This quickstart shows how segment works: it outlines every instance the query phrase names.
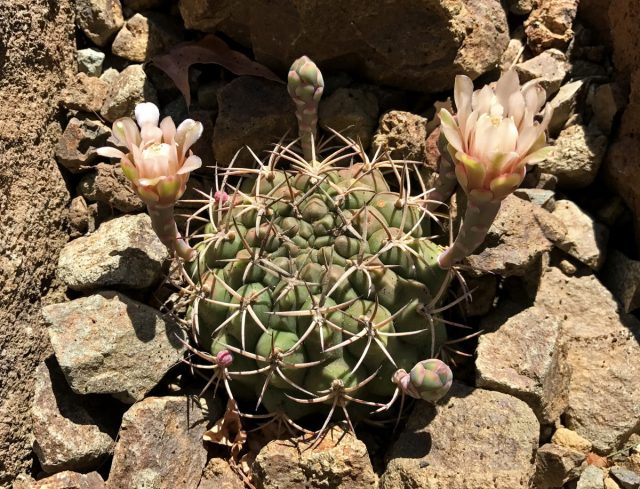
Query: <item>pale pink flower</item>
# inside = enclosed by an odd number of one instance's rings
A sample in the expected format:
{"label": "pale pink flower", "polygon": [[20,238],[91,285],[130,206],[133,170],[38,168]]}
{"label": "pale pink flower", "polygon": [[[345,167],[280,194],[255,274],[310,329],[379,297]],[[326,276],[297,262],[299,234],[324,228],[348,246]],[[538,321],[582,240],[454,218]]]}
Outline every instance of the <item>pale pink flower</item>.
{"label": "pale pink flower", "polygon": [[202,164],[200,158],[192,154],[190,148],[202,134],[203,130],[202,124],[191,119],[185,119],[177,128],[170,116],[165,118],[159,123],[159,109],[152,103],[140,103],[135,110],[136,122],[127,117],[116,120],[113,124],[112,133],[117,142],[128,149],[127,154],[113,147],[104,147],[96,150],[101,156],[120,158],[123,173],[133,184],[135,191],[147,205],[157,207],[173,205],[184,193],[190,172],[200,168]]}
{"label": "pale pink flower", "polygon": [[534,80],[521,86],[516,71],[509,71],[502,74],[494,89],[490,86],[474,91],[473,82],[466,76],[460,75],[455,78],[454,97],[457,113],[455,118],[444,108],[439,113],[443,133],[447,140],[449,152],[453,158],[458,181],[472,200],[478,203],[502,200],[520,185],[526,173],[526,164],[541,161],[547,156],[549,149],[546,145],[545,131],[550,121],[552,113],[551,107],[547,103],[540,123],[535,119],[545,103],[546,93]]}

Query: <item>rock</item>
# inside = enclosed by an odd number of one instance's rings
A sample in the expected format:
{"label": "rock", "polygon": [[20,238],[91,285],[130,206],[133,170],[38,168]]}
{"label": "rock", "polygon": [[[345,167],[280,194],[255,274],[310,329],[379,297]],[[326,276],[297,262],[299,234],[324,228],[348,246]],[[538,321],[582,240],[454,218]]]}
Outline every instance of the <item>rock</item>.
{"label": "rock", "polygon": [[521,83],[536,79],[545,90],[548,97],[552,96],[559,90],[567,72],[567,60],[564,53],[556,49],[549,49],[534,57],[515,66],[515,69],[519,76]]}
{"label": "rock", "polygon": [[489,313],[493,308],[498,291],[498,278],[493,275],[483,275],[478,277],[474,276],[464,277],[471,294],[470,300],[462,303],[462,307],[466,315],[470,317],[474,317],[483,316]]}
{"label": "rock", "polygon": [[211,110],[216,111],[218,108],[218,92],[227,84],[221,80],[215,80],[210,82],[202,84],[198,86],[198,102],[199,106],[206,110]]}
{"label": "rock", "polygon": [[207,451],[203,444],[202,437],[206,430],[208,420],[197,402],[188,397],[169,396],[165,397],[151,397],[134,404],[124,415],[106,488],[113,489],[127,488],[182,489],[197,489],[207,461]]}
{"label": "rock", "polygon": [[180,340],[184,338],[184,333],[174,321],[165,317],[156,310],[116,292],[102,292],[98,294],[44,307],[43,314],[48,326],[48,332],[56,357],[71,388],[77,394],[110,394],[125,403],[132,403],[143,398],[182,357],[185,347]]}
{"label": "rock", "polygon": [[106,126],[100,122],[89,119],[72,117],[69,121],[55,149],[55,155],[58,162],[63,166],[73,173],[79,172],[90,168],[97,158],[96,149],[107,145],[107,140],[111,134],[111,130]]}
{"label": "rock", "polygon": [[285,440],[275,440],[267,444],[259,453],[253,465],[253,477],[259,489],[272,489],[301,487],[318,488],[322,487],[343,488],[369,488],[377,486],[377,477],[373,470],[365,445],[351,433],[335,426],[323,438],[317,448],[310,450],[308,442],[300,441],[297,445]]}
{"label": "rock", "polygon": [[61,95],[62,105],[68,109],[86,112],[99,112],[105,100],[109,87],[102,79],[90,76],[85,73],[78,73],[74,83],[70,83],[67,88],[63,90]]}
{"label": "rock", "polygon": [[117,70],[113,68],[108,68],[108,69],[104,71],[100,77],[103,81],[105,81],[110,87],[116,81],[120,74],[121,73]]}
{"label": "rock", "polygon": [[640,391],[636,388],[640,383],[640,366],[635,359],[640,358],[640,346],[636,338],[640,335],[640,322],[632,316],[619,313],[619,307],[609,291],[592,275],[567,277],[558,269],[548,268],[542,276],[535,305],[546,308],[549,313],[554,315],[562,322],[563,342],[567,348],[567,363],[573,368],[569,389],[569,404],[562,421],[569,428],[592,442],[594,451],[602,454],[618,448],[636,428],[640,414]]}
{"label": "rock", "polygon": [[515,66],[519,62],[522,57],[525,47],[526,40],[522,26],[518,26],[512,33],[512,37],[509,42],[501,57],[500,64],[500,71],[507,71]]}
{"label": "rock", "polygon": [[357,142],[360,141],[365,149],[369,147],[377,124],[379,108],[375,95],[362,89],[354,88],[339,88],[324,99],[319,108],[319,123],[322,128],[335,130]]}
{"label": "rock", "polygon": [[417,403],[403,431],[390,450],[387,468],[381,480],[380,489],[456,489],[496,487],[514,489],[527,488],[534,471],[532,455],[538,444],[539,425],[534,414],[525,403],[513,397],[501,393],[477,389],[454,383],[449,396],[443,403],[435,407],[423,402]]}
{"label": "rock", "polygon": [[144,102],[150,102],[157,103],[157,97],[155,89],[147,79],[142,65],[130,65],[121,72],[116,80],[110,87],[100,113],[104,118],[111,122],[115,121],[118,118],[128,116],[133,118],[135,106],[139,103]]}
{"label": "rock", "polygon": [[592,443],[572,430],[560,426],[554,433],[551,439],[552,443],[579,451],[585,454],[589,453],[592,449]]}
{"label": "rock", "polygon": [[508,5],[509,3],[509,11],[517,15],[525,15],[531,12],[533,8],[534,4],[533,0],[509,0]]}
{"label": "rock", "polygon": [[640,475],[632,471],[622,467],[615,466],[610,469],[609,474],[617,483],[622,489],[636,489],[640,488]]}
{"label": "rock", "polygon": [[119,0],[76,0],[76,24],[90,40],[100,47],[105,46],[111,40],[113,36],[122,26],[124,22],[122,10]]}
{"label": "rock", "polygon": [[113,451],[115,432],[109,434],[112,427],[107,426],[91,414],[91,406],[85,398],[74,393],[69,387],[59,367],[53,357],[37,366],[34,396],[31,408],[31,415],[33,424],[34,450],[43,469],[50,474],[64,470],[85,471],[98,468]]}
{"label": "rock", "polygon": [[[259,157],[264,157],[264,152],[287,133],[291,136],[297,135],[297,125],[294,106],[284,86],[270,81],[254,77],[239,77],[224,86],[218,93],[218,116],[216,120],[213,137],[213,148],[218,166],[228,166],[238,151],[248,145]],[[255,161],[245,149],[234,166],[246,166],[253,167]]]}
{"label": "rock", "polygon": [[393,159],[404,159],[421,162],[425,161],[427,150],[426,146],[427,136],[427,119],[418,115],[409,112],[397,111],[391,111],[382,115],[379,122],[379,126],[373,138],[373,145],[375,149],[379,148],[382,154],[388,153]]}
{"label": "rock", "polygon": [[595,90],[592,102],[592,108],[594,113],[594,117],[598,127],[603,133],[607,134],[611,133],[614,121],[619,112],[625,107],[626,101],[622,91],[616,83],[606,83],[598,86]]}
{"label": "rock", "polygon": [[623,308],[624,312],[628,313],[640,307],[640,261],[632,260],[622,253],[611,248],[608,253],[607,261],[605,263],[602,276],[603,282],[621,304]]}
{"label": "rock", "polygon": [[555,241],[556,246],[594,270],[599,270],[604,262],[609,232],[607,228],[594,220],[570,200],[558,200],[552,215],[566,226],[567,232],[563,239]]}
{"label": "rock", "polygon": [[585,84],[584,80],[576,80],[562,85],[556,95],[549,102],[554,111],[549,126],[549,131],[554,137],[558,135],[570,118],[575,115],[576,104],[581,100],[584,90]]}
{"label": "rock", "polygon": [[486,333],[480,336],[476,356],[476,386],[509,394],[526,402],[536,415],[541,424],[550,425],[558,421],[567,406],[569,381],[571,372],[566,363],[566,352],[560,345],[561,337],[560,322],[542,308],[531,307],[514,315],[515,307],[503,306],[482,320],[481,329]]}
{"label": "rock", "polygon": [[100,77],[102,71],[102,67],[105,57],[104,53],[96,49],[90,48],[78,50],[76,54],[78,66],[78,71],[94,77]]}
{"label": "rock", "polygon": [[88,205],[82,196],[78,196],[73,198],[69,206],[68,214],[67,216],[70,228],[70,235],[72,238],[76,238],[88,232],[89,233],[95,231],[96,219],[98,213],[97,204]]}
{"label": "rock", "polygon": [[[276,71],[285,73],[292,61],[304,52],[323,69],[355,73],[377,84],[424,92],[436,92],[451,89],[456,74],[464,73],[474,79],[496,67],[509,39],[505,12],[497,0],[464,1],[460,0],[426,0],[417,4],[401,0],[385,2],[363,2],[356,0],[329,0],[320,3],[280,0],[276,5],[258,0],[241,2],[214,0],[181,0],[180,9],[186,28],[210,32],[220,31],[251,49],[257,61],[267,65]],[[398,36],[398,26],[404,26],[402,36]],[[327,26],[331,26],[331,36],[326,35]]]}
{"label": "rock", "polygon": [[572,25],[577,12],[578,0],[540,0],[525,22],[525,31],[528,41],[528,45],[534,53],[539,53],[550,48],[554,48],[562,50],[566,48],[573,36]]}
{"label": "rock", "polygon": [[246,487],[242,481],[238,476],[231,468],[226,460],[219,458],[211,458],[207,463],[205,467],[199,484],[197,489],[243,489]]}
{"label": "rock", "polygon": [[94,170],[81,179],[78,186],[79,193],[87,199],[94,202],[101,202],[125,213],[145,210],[145,205],[133,190],[131,183],[124,175],[120,167],[105,163],[100,163],[95,166]]}
{"label": "rock", "polygon": [[540,489],[557,488],[562,487],[565,483],[578,477],[580,464],[584,461],[585,455],[578,451],[550,443],[547,443],[539,448],[536,453],[536,471],[533,488]]}
{"label": "rock", "polygon": [[166,51],[181,41],[180,31],[172,20],[160,14],[151,12],[144,15],[137,13],[126,22],[113,41],[112,48],[112,53],[130,61],[142,63],[148,61],[155,56]]}
{"label": "rock", "polygon": [[604,479],[604,489],[621,489],[620,487],[612,478],[608,477]]}
{"label": "rock", "polygon": [[[637,39],[638,11],[636,3],[625,0],[611,0],[609,6],[608,13],[613,50],[613,59],[615,67],[622,72],[627,75],[637,71],[640,64],[640,54],[636,44]],[[602,21],[603,11],[600,14],[600,21]]]}
{"label": "rock", "polygon": [[150,217],[145,214],[118,217],[102,224],[94,234],[68,242],[59,256],[57,275],[71,290],[86,291],[103,287],[120,287],[136,289],[143,289],[155,284],[162,274],[163,263],[169,256],[167,249],[159,240],[152,229]]}
{"label": "rock", "polygon": [[552,212],[555,207],[555,192],[551,190],[535,188],[519,188],[514,193],[515,196],[530,202],[550,212]]}
{"label": "rock", "polygon": [[68,471],[64,471],[37,481],[34,480],[30,477],[20,477],[14,481],[13,489],[105,489],[105,483],[99,473],[95,472],[84,474]]}
{"label": "rock", "polygon": [[592,465],[588,465],[581,474],[579,479],[577,483],[576,489],[605,489],[604,479],[604,475],[603,471],[599,468]]}

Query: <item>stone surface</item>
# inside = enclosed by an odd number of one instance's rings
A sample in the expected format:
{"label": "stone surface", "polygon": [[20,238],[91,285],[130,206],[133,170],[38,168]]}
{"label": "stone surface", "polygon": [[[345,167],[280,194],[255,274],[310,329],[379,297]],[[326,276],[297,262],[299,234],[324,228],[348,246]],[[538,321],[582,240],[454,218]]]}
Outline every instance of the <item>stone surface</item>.
{"label": "stone surface", "polygon": [[567,122],[575,115],[576,105],[582,100],[585,89],[585,84],[584,80],[576,80],[562,85],[559,90],[549,103],[554,110],[549,126],[549,131],[552,136],[556,137],[564,127]]}
{"label": "stone surface", "polygon": [[66,108],[86,112],[99,112],[105,100],[109,88],[105,81],[93,76],[90,76],[85,73],[78,73],[74,82],[70,83],[68,88],[62,91],[62,103]]}
{"label": "stone surface", "polygon": [[76,55],[78,67],[78,71],[94,77],[99,77],[102,73],[102,66],[105,58],[105,54],[97,49],[88,48],[78,50]]}
{"label": "stone surface", "polygon": [[554,433],[551,439],[552,443],[579,451],[585,454],[589,453],[592,448],[592,443],[585,438],[579,435],[574,431],[560,426]]}
{"label": "stone surface", "polygon": [[[497,0],[427,0],[416,3],[405,0],[394,0],[386,2],[363,2],[356,0],[333,0],[322,2],[297,2],[293,0],[279,0],[272,2],[253,0],[238,2],[227,0],[181,0],[180,9],[187,28],[212,32],[221,31],[240,43],[251,47],[256,60],[284,74],[293,60],[303,52],[326,70],[351,72],[379,84],[424,92],[436,92],[451,88],[456,74],[465,73],[474,79],[498,65],[509,38],[505,12]],[[327,37],[327,26],[331,26],[331,35]],[[402,26],[402,36],[398,36],[398,26]]]}
{"label": "stone surface", "polygon": [[95,231],[96,219],[98,213],[97,204],[88,205],[82,196],[74,197],[69,205],[67,217],[70,229],[70,237],[75,238],[80,236],[88,232],[90,233]]}
{"label": "stone surface", "polygon": [[22,476],[14,482],[13,489],[104,489],[105,485],[104,481],[98,472],[92,472],[84,474],[68,471],[64,471],[37,481],[27,476]]}
{"label": "stone surface", "polygon": [[155,89],[152,84],[148,81],[142,65],[130,65],[121,72],[116,80],[110,87],[100,113],[104,118],[111,122],[115,121],[118,118],[128,116],[133,118],[135,106],[139,103],[144,102],[152,102],[157,103],[157,97]]}
{"label": "stone surface", "polygon": [[184,337],[184,333],[177,324],[161,315],[157,310],[114,292],[102,292],[98,294],[64,303],[50,305],[43,308],[43,314],[48,324],[48,332],[56,357],[71,388],[78,394],[109,394],[126,403],[132,403],[140,399],[159,382],[166,372],[180,360],[185,349],[180,339]]}
{"label": "stone surface", "polygon": [[603,133],[610,134],[616,117],[620,111],[624,109],[626,102],[623,91],[616,83],[605,83],[596,88],[593,96],[592,107],[596,124]]}
{"label": "stone surface", "polygon": [[68,242],[59,256],[57,275],[72,290],[85,291],[103,287],[119,287],[141,289],[151,286],[161,277],[163,264],[169,256],[165,247],[153,232],[149,216],[145,214],[118,217],[102,224],[94,234]]}
{"label": "stone surface", "polygon": [[640,489],[640,475],[630,470],[623,467],[615,466],[610,469],[609,473],[610,475],[622,489]]}
{"label": "stone surface", "polygon": [[533,8],[534,4],[534,0],[509,0],[508,3],[510,12],[511,12],[517,15],[525,15],[529,13]]}
{"label": "stone surface", "polygon": [[476,385],[480,387],[510,394],[526,402],[533,410],[541,424],[555,424],[567,406],[569,381],[571,372],[566,363],[566,353],[560,344],[560,322],[541,308],[531,307],[514,315],[514,307],[505,306],[484,318],[480,324],[485,333],[480,336],[476,356]]}
{"label": "stone surface", "polygon": [[95,151],[97,148],[108,145],[107,140],[111,134],[111,130],[106,126],[100,122],[89,119],[72,117],[69,121],[62,135],[55,148],[55,153],[57,161],[63,166],[73,173],[76,173],[90,168],[98,157]]}
{"label": "stone surface", "polygon": [[243,489],[246,487],[240,478],[231,468],[226,460],[214,457],[207,462],[197,489]]}
{"label": "stone surface", "polygon": [[[217,164],[227,166],[238,151],[247,145],[261,158],[265,156],[264,152],[287,133],[292,136],[297,134],[297,125],[294,106],[284,86],[267,80],[253,77],[239,77],[227,84],[218,93],[218,101],[219,109],[213,135],[213,148]],[[254,161],[249,152],[245,150],[241,153],[235,167],[244,165],[253,167]]]}
{"label": "stone surface", "polygon": [[557,49],[549,49],[534,57],[524,62],[518,64],[514,67],[519,76],[521,83],[531,80],[536,79],[545,90],[548,98],[552,96],[559,90],[566,75],[568,66],[565,54]]}
{"label": "stone surface", "polygon": [[[640,22],[640,12],[636,1],[620,0],[611,0],[608,11],[608,18],[610,26],[610,31],[613,48],[613,59],[615,67],[627,75],[637,70],[640,65],[640,52],[637,48],[637,27]],[[601,11],[601,16],[605,13]]]}
{"label": "stone surface", "polygon": [[640,356],[640,323],[635,317],[619,313],[619,307],[609,291],[592,275],[566,277],[559,269],[549,268],[543,274],[535,303],[557,317],[562,322],[563,342],[568,347],[567,362],[573,369],[569,390],[569,405],[563,419],[565,425],[593,443],[594,451],[601,454],[610,452],[624,443],[631,433],[638,430],[640,414],[640,364],[636,361]]}
{"label": "stone surface", "polygon": [[483,316],[489,313],[493,309],[497,294],[499,281],[497,277],[493,275],[484,275],[480,276],[465,276],[464,278],[471,293],[470,301],[464,301],[461,305],[466,315],[470,317],[474,317]]}
{"label": "stone surface", "polygon": [[640,305],[640,261],[629,259],[626,255],[616,250],[612,249],[608,251],[607,260],[604,265],[602,278],[603,282],[621,304],[626,313],[636,310]]}
{"label": "stone surface", "polygon": [[378,128],[373,138],[373,145],[374,149],[380,148],[382,153],[388,153],[393,159],[406,159],[421,162],[426,160],[427,145],[427,119],[421,116],[409,112],[397,111],[393,110],[384,114],[380,117]]}
{"label": "stone surface", "polygon": [[602,266],[606,257],[606,246],[608,239],[608,229],[603,225],[595,221],[570,200],[558,200],[552,215],[564,224],[567,231],[563,239],[555,241],[556,246],[590,267],[594,270],[599,270]]}
{"label": "stone surface", "polygon": [[604,474],[601,469],[597,467],[592,465],[588,465],[583,471],[576,485],[576,489],[605,489],[604,478]]}
{"label": "stone surface", "polygon": [[511,38],[501,57],[500,66],[501,71],[507,71],[512,68],[521,60],[525,47],[526,41],[523,28],[519,25],[511,34]]}
{"label": "stone surface", "polygon": [[74,393],[69,387],[62,372],[54,359],[51,358],[39,365],[36,371],[36,380],[31,412],[35,442],[34,450],[42,467],[46,472],[53,473],[65,470],[84,471],[98,468],[113,451],[115,432],[111,432],[113,427],[108,426],[92,415],[92,408],[98,407],[85,398]]}
{"label": "stone surface", "polygon": [[537,489],[560,488],[567,482],[578,477],[580,464],[584,461],[585,457],[584,453],[568,448],[550,443],[546,443],[536,451],[536,472],[533,486]]}
{"label": "stone surface", "polygon": [[112,53],[131,61],[140,63],[148,61],[155,56],[164,52],[181,41],[180,31],[171,18],[152,12],[144,15],[137,13],[132,17],[128,19],[112,43]]}
{"label": "stone surface", "polygon": [[100,163],[95,166],[93,170],[80,180],[78,187],[78,192],[88,200],[94,202],[101,202],[125,213],[144,210],[146,206],[137,195],[134,191],[130,181],[125,177],[120,166],[104,163]]}
{"label": "stone surface", "polygon": [[551,190],[536,188],[528,189],[530,188],[519,188],[514,193],[515,196],[530,202],[552,213],[555,206],[555,192]]}
{"label": "stone surface", "polygon": [[547,49],[552,48],[562,49],[566,48],[573,36],[572,26],[577,12],[578,0],[539,0],[525,23],[525,32],[527,37],[528,45],[534,53],[539,53]]}
{"label": "stone surface", "polygon": [[116,81],[119,76],[120,72],[114,68],[108,68],[108,69],[104,71],[100,77],[103,81],[105,81],[110,87]]}
{"label": "stone surface", "polygon": [[120,0],[76,0],[76,24],[90,40],[99,46],[104,46],[111,40],[113,36],[122,26],[124,22]]}
{"label": "stone surface", "polygon": [[538,164],[542,171],[557,176],[559,188],[567,189],[580,188],[590,185],[595,179],[600,168],[608,144],[607,137],[596,127],[592,125],[586,127],[580,124],[575,124],[561,131],[553,146],[553,151],[547,159]]}
{"label": "stone surface", "polygon": [[168,396],[166,397],[151,397],[134,404],[124,415],[106,487],[110,489],[135,488],[174,489],[197,489],[207,460],[207,451],[203,444],[202,437],[206,430],[208,420],[197,402],[187,397]]}
{"label": "stone surface", "polygon": [[534,414],[524,402],[502,393],[476,389],[454,383],[450,396],[437,408],[422,402],[417,404],[409,418],[406,427],[392,447],[389,456],[390,460],[380,485],[380,489],[433,489],[508,488],[512,489],[527,488],[534,472],[533,453],[538,446],[539,426]]}
{"label": "stone surface", "polygon": [[377,486],[377,477],[373,470],[365,445],[351,433],[343,431],[340,427],[334,427],[323,439],[316,449],[311,449],[303,442],[299,442],[297,446],[289,440],[275,440],[266,445],[257,456],[253,466],[253,476],[258,489],[272,489],[300,487],[318,488],[327,487],[344,489],[353,488],[369,488]]}

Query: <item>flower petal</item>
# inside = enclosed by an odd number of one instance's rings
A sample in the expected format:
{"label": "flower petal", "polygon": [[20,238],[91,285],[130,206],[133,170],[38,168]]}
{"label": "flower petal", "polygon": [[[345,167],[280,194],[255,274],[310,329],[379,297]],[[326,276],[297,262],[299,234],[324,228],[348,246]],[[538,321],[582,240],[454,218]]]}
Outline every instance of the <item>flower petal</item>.
{"label": "flower petal", "polygon": [[149,203],[153,204],[159,201],[159,196],[155,192],[153,187],[138,186],[136,188],[137,192],[140,197],[145,203]]}
{"label": "flower petal", "polygon": [[456,158],[464,167],[467,180],[467,188],[470,190],[478,188],[482,188],[484,181],[485,173],[485,169],[483,164],[469,155],[461,152],[456,153]]}
{"label": "flower petal", "polygon": [[150,125],[155,127],[158,126],[159,116],[160,116],[158,107],[154,104],[150,102],[145,102],[137,105],[135,109],[135,115],[138,125],[142,128],[147,125]]}
{"label": "flower petal", "polygon": [[163,137],[163,133],[161,129],[156,126],[148,124],[142,127],[141,133],[142,143],[143,146],[147,146],[153,144],[157,144],[161,143]]}
{"label": "flower petal", "polygon": [[458,151],[462,151],[465,149],[462,144],[461,134],[458,125],[451,114],[444,108],[440,110],[439,115],[441,122],[441,126],[442,132],[449,143]]}
{"label": "flower petal", "polygon": [[171,144],[175,138],[176,132],[176,127],[174,122],[171,117],[167,116],[161,121],[159,126],[162,131],[163,135],[163,142],[167,144]]}
{"label": "flower petal", "polygon": [[125,154],[121,151],[116,148],[112,147],[102,147],[96,149],[96,153],[101,156],[112,158],[120,158],[120,159],[125,157]]}
{"label": "flower petal", "polygon": [[164,200],[171,200],[175,201],[179,198],[179,194],[181,182],[178,178],[173,177],[164,179],[156,185],[156,189],[160,198]]}
{"label": "flower petal", "polygon": [[112,133],[118,143],[125,146],[130,149],[134,145],[139,145],[141,140],[139,129],[135,122],[131,118],[125,117],[116,120],[113,124],[112,129]]}
{"label": "flower petal", "polygon": [[139,175],[137,168],[128,160],[126,159],[122,161],[121,167],[122,171],[125,177],[134,183],[138,183]]}
{"label": "flower petal", "polygon": [[520,92],[520,85],[518,76],[515,70],[510,70],[503,73],[502,74],[496,84],[495,93],[498,103],[506,109],[509,107],[509,101],[512,94]]}
{"label": "flower petal", "polygon": [[190,155],[185,161],[183,165],[177,172],[178,175],[189,173],[201,167],[202,163],[201,159],[195,155]]}
{"label": "flower petal", "polygon": [[202,134],[203,130],[202,124],[191,119],[186,119],[177,128],[175,139],[180,147],[181,156],[184,157],[188,149],[199,139]]}

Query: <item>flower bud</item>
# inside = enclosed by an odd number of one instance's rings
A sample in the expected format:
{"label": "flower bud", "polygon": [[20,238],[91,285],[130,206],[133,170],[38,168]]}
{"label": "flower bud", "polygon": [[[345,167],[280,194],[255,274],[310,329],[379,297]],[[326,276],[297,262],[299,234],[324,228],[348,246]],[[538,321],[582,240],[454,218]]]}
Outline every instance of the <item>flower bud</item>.
{"label": "flower bud", "polygon": [[438,359],[429,359],[417,363],[412,369],[410,373],[410,382],[412,386],[422,399],[431,402],[436,402],[447,394],[452,384],[453,376],[451,370],[445,363]]}

